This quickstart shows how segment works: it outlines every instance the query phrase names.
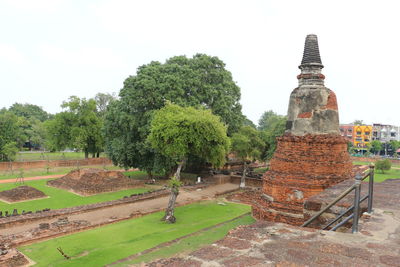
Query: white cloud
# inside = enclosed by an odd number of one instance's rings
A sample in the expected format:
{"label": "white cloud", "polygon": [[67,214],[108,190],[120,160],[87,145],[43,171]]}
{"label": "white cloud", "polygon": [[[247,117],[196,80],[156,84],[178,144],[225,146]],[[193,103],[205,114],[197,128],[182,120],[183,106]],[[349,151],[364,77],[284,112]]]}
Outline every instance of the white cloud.
{"label": "white cloud", "polygon": [[61,10],[64,5],[66,1],[64,0],[2,0],[2,4],[3,4],[9,8],[12,8],[21,11],[40,13],[51,13],[56,12]]}
{"label": "white cloud", "polygon": [[77,49],[69,49],[62,47],[54,45],[48,44],[44,44],[39,47],[39,52],[42,58],[50,61],[56,64],[66,65],[67,67],[71,67],[79,69],[85,68],[98,69],[105,69],[120,68],[125,66],[124,59],[119,56],[116,52],[111,49],[98,47],[81,47]]}
{"label": "white cloud", "polygon": [[11,45],[3,43],[0,43],[0,61],[5,61],[4,64],[8,64],[17,65],[26,64],[27,60],[25,56],[15,47]]}

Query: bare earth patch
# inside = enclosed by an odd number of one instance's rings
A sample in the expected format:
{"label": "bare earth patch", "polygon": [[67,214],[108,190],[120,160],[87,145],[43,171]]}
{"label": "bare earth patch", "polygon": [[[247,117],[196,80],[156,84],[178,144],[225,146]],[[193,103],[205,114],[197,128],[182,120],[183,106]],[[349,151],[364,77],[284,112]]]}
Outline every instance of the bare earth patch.
{"label": "bare earth patch", "polygon": [[0,200],[1,200],[7,203],[12,203],[30,200],[38,199],[47,197],[44,193],[37,189],[29,186],[18,186],[20,187],[13,188],[13,189],[0,192]]}

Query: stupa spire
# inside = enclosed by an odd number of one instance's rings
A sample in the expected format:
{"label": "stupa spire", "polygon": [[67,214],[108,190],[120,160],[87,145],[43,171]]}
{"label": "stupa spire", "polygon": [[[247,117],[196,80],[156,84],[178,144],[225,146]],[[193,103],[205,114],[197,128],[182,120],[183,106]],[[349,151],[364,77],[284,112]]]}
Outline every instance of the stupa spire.
{"label": "stupa spire", "polygon": [[313,34],[309,34],[306,38],[305,43],[302,61],[301,62],[300,68],[304,65],[314,65],[319,66],[323,68],[322,62],[320,56],[317,35]]}

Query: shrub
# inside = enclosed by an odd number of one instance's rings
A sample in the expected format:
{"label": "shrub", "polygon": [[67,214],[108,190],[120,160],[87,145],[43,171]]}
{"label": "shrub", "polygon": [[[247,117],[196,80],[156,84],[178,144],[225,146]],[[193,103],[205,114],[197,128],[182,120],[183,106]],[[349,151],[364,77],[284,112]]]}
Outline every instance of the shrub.
{"label": "shrub", "polygon": [[391,168],[391,161],[387,159],[383,159],[385,160],[380,160],[376,161],[375,166],[375,167],[377,170],[381,170],[381,171],[383,174],[385,170],[390,170]]}

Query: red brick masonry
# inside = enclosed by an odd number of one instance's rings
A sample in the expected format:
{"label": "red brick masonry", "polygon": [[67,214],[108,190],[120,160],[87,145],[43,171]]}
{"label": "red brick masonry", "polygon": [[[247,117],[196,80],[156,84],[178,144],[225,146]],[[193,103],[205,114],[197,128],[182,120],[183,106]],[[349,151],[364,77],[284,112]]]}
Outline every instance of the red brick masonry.
{"label": "red brick masonry", "polygon": [[285,134],[284,136],[277,138],[278,142],[277,149],[270,163],[270,168],[263,177],[263,188],[260,200],[257,204],[253,205],[253,216],[257,218],[270,221],[283,222],[295,225],[300,225],[304,222],[303,215],[303,205],[305,200],[329,187],[352,177],[352,163],[349,155],[347,151],[347,141],[341,136],[332,134],[296,136],[289,134]]}

